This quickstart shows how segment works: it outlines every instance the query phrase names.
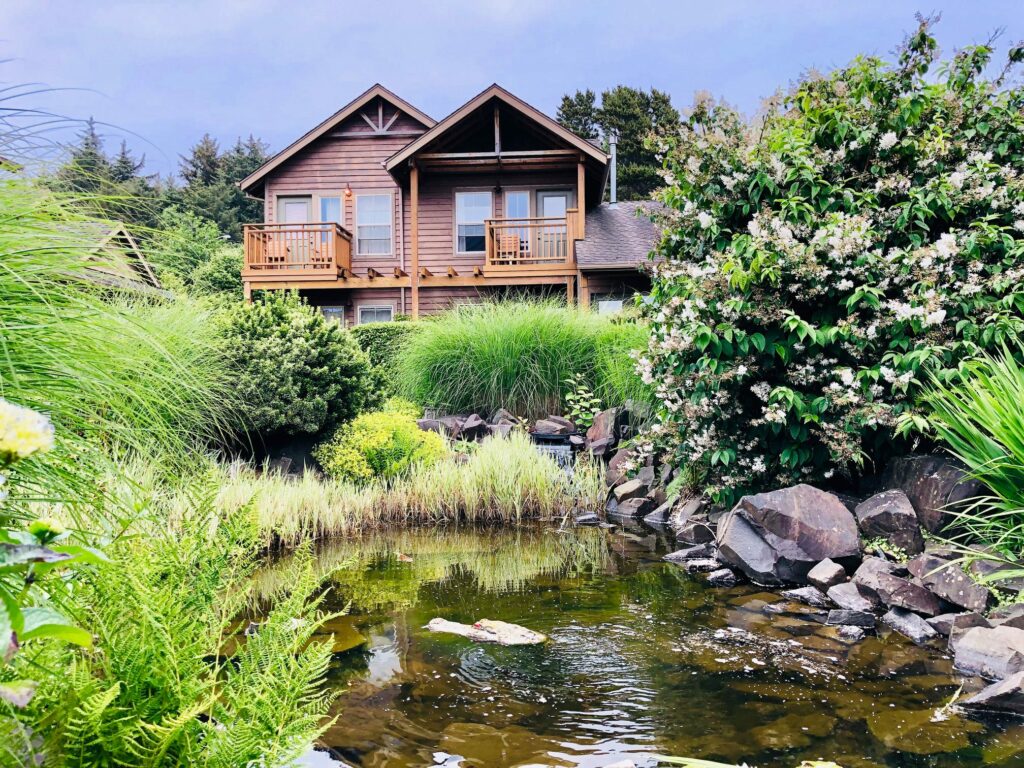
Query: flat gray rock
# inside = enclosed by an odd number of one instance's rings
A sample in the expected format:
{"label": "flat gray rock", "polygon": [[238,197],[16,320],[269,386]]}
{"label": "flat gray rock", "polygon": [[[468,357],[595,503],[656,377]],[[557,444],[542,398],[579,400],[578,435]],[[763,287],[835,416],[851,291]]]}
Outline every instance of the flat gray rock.
{"label": "flat gray rock", "polygon": [[901,608],[891,608],[882,618],[882,622],[893,630],[909,638],[916,644],[920,645],[938,637],[937,631],[924,619],[916,614]]}
{"label": "flat gray rock", "polygon": [[849,610],[870,611],[877,610],[881,605],[880,600],[874,592],[861,584],[853,582],[847,582],[830,587],[826,594],[829,599],[841,608]]}
{"label": "flat gray rock", "polygon": [[854,626],[866,629],[874,628],[876,624],[876,619],[873,613],[862,611],[839,609],[834,609],[829,611],[826,623],[829,625],[841,625]]}
{"label": "flat gray rock", "polygon": [[934,594],[946,601],[967,611],[984,612],[995,599],[988,589],[974,582],[961,566],[956,563],[925,553],[908,561],[907,567],[911,574]]}
{"label": "flat gray rock", "polygon": [[500,621],[483,619],[471,625],[451,621],[441,618],[434,618],[425,626],[429,631],[456,634],[477,642],[496,643],[502,645],[529,645],[547,642],[547,636],[518,625]]}
{"label": "flat gray rock", "polygon": [[828,598],[825,594],[817,588],[812,586],[783,591],[781,595],[786,598],[807,604],[819,608],[829,608],[833,607],[833,601]]}
{"label": "flat gray rock", "polygon": [[979,675],[992,680],[1001,680],[1024,671],[1024,630],[1006,626],[988,627],[975,627],[967,630],[957,640],[954,647],[954,666],[962,672]]}

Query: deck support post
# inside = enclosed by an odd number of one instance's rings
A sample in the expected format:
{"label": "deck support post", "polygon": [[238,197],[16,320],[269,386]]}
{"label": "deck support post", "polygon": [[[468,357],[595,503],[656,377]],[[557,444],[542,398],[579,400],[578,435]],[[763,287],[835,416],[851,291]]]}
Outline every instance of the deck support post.
{"label": "deck support post", "polygon": [[410,170],[411,242],[411,314],[413,320],[417,320],[419,316],[419,280],[420,276],[419,263],[419,224],[418,220],[419,196],[419,169],[414,163]]}
{"label": "deck support post", "polygon": [[590,311],[590,299],[589,280],[587,275],[581,272],[579,276],[579,304],[582,309],[586,311]]}
{"label": "deck support post", "polygon": [[577,172],[577,201],[578,216],[577,227],[575,231],[575,237],[579,239],[585,239],[585,221],[586,211],[585,188],[585,164],[581,156],[578,163]]}
{"label": "deck support post", "polygon": [[252,289],[251,284],[247,281],[243,281],[243,295],[245,303],[252,303]]}
{"label": "deck support post", "polygon": [[575,298],[575,276],[568,276],[566,279],[566,290],[567,306],[571,308],[574,304]]}

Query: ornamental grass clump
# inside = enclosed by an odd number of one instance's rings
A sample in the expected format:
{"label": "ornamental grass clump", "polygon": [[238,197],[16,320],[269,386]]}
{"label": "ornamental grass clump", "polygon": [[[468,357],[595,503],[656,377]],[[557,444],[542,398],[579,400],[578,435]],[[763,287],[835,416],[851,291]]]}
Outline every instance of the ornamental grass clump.
{"label": "ornamental grass clump", "polygon": [[520,416],[535,417],[561,413],[570,378],[581,374],[609,405],[618,405],[643,387],[632,368],[630,352],[644,347],[646,330],[631,323],[617,323],[607,316],[572,309],[553,301],[493,301],[458,307],[422,323],[417,332],[407,337],[397,364],[398,390],[406,397],[424,406],[453,413],[478,411],[484,415],[501,406]]}
{"label": "ornamental grass clump", "polygon": [[904,451],[926,427],[920,393],[929,378],[951,383],[962,360],[1021,336],[1024,325],[1024,89],[1009,86],[1011,69],[1024,58],[1024,47],[1012,48],[1007,65],[994,81],[983,76],[995,53],[990,45],[968,47],[938,68],[928,21],[924,19],[891,66],[876,58],[861,58],[828,76],[803,80],[754,127],[727,108],[700,100],[678,135],[658,141],[665,165],[667,223],[652,293],[650,347],[638,364],[646,382],[657,388],[660,417],[643,449],[663,450],[704,477],[703,487],[723,502],[749,491],[877,469],[895,451]]}
{"label": "ornamental grass clump", "polygon": [[957,522],[970,536],[990,544],[1007,555],[1017,558],[1024,550],[1024,370],[1018,360],[1024,356],[1018,347],[1014,353],[1005,349],[997,356],[987,355],[967,363],[949,383],[935,381],[925,399],[930,409],[929,421],[951,452],[969,467],[973,475],[992,492],[956,515]]}

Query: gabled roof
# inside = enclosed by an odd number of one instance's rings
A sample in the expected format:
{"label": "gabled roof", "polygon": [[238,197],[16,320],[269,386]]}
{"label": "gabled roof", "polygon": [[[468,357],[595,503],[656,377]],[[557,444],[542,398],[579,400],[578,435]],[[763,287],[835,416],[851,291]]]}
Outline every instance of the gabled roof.
{"label": "gabled roof", "polygon": [[354,114],[362,107],[375,98],[380,97],[419,122],[426,128],[432,128],[435,124],[434,120],[378,83],[353,100],[288,146],[276,154],[238,184],[242,190],[248,191],[257,184],[269,173],[300,151]]}
{"label": "gabled roof", "polygon": [[385,164],[386,169],[391,172],[398,168],[411,157],[460,123],[466,117],[493,98],[497,99],[540,125],[562,140],[603,165],[607,165],[608,157],[604,151],[573,133],[551,118],[512,94],[497,84],[493,84],[449,115],[388,159]]}

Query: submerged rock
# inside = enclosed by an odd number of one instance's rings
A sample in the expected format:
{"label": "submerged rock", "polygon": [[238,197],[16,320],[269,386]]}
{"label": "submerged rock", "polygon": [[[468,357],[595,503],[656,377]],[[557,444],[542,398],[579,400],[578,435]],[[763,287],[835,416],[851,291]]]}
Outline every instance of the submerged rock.
{"label": "submerged rock", "polygon": [[500,621],[484,619],[470,625],[454,622],[441,618],[434,618],[425,626],[429,631],[449,633],[462,636],[477,642],[489,642],[504,645],[526,645],[539,644],[547,641],[547,636],[518,625]]}
{"label": "submerged rock", "polygon": [[875,495],[856,506],[854,511],[861,531],[865,538],[881,538],[910,555],[918,554],[924,550],[924,541],[915,508],[905,493],[898,489],[891,489]]}
{"label": "submerged rock", "polygon": [[875,615],[871,612],[842,609],[834,609],[829,611],[826,622],[829,625],[845,625],[854,626],[866,629],[871,629],[875,627],[876,623]]}
{"label": "submerged rock", "polygon": [[970,710],[975,710],[1024,715],[1024,671],[1015,674],[1003,680],[990,685],[971,697],[959,703],[963,707]]}
{"label": "submerged rock", "polygon": [[808,573],[821,559],[852,560],[859,557],[859,538],[855,519],[845,505],[835,496],[809,485],[802,484],[767,493],[746,496],[719,522],[717,540],[723,559],[746,573],[751,580],[759,584],[806,583]]}
{"label": "submerged rock", "polygon": [[681,548],[680,549],[665,555],[663,559],[670,562],[679,562],[687,560],[712,557],[715,552],[714,547],[707,543]]}
{"label": "submerged rock", "polygon": [[819,608],[829,608],[833,606],[833,602],[822,592],[817,587],[810,586],[784,591],[780,594],[785,598],[804,603]]}

